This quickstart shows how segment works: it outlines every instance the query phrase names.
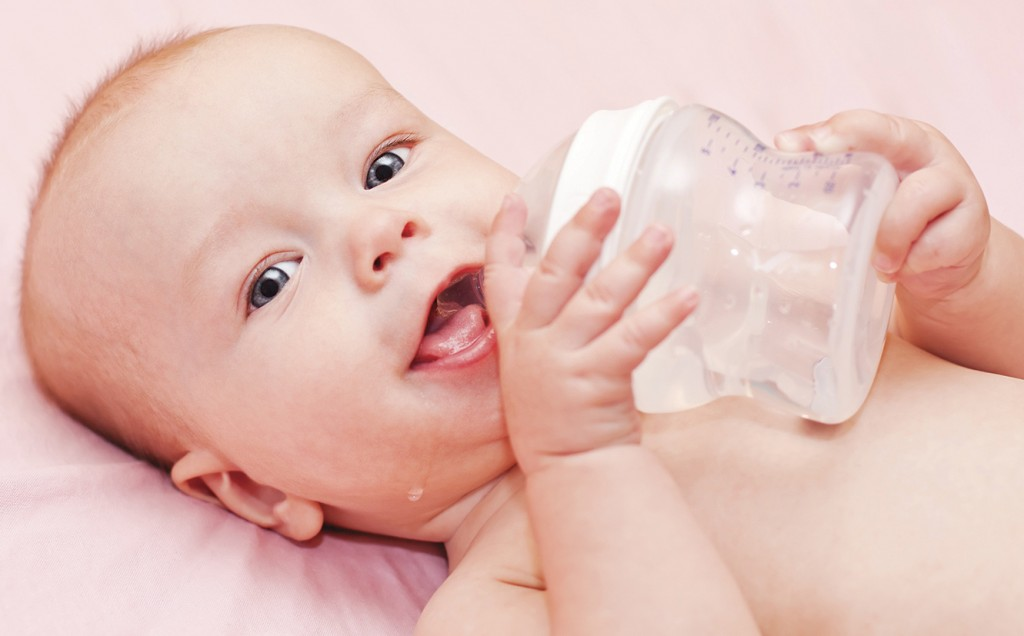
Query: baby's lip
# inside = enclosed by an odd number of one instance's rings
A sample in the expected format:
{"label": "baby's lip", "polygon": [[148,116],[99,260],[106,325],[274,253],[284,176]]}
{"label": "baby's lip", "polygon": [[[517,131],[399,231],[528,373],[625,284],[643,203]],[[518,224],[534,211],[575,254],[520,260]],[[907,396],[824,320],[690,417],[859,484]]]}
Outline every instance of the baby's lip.
{"label": "baby's lip", "polygon": [[493,340],[492,331],[483,296],[482,265],[459,267],[442,281],[428,306],[421,337],[410,366],[414,368],[428,365],[441,366],[463,366],[486,354],[490,349],[486,341]]}

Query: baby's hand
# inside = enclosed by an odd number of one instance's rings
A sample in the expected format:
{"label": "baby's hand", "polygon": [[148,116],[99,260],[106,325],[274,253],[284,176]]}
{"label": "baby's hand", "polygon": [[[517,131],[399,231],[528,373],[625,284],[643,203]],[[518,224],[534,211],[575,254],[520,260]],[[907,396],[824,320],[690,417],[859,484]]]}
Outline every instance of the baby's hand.
{"label": "baby's hand", "polygon": [[823,152],[869,151],[883,155],[895,166],[901,182],[881,221],[872,262],[881,279],[898,283],[902,292],[927,305],[934,301],[952,299],[973,281],[979,273],[990,234],[990,218],[984,195],[967,163],[947,138],[929,125],[903,118],[862,110],[841,113],[822,123],[805,126],[782,133],[775,140],[781,150]]}
{"label": "baby's hand", "polygon": [[670,252],[674,237],[664,228],[653,225],[609,266],[583,282],[619,214],[619,196],[607,189],[598,191],[558,234],[534,272],[523,267],[526,208],[520,197],[508,196],[495,220],[487,245],[485,292],[489,313],[498,334],[501,383],[506,420],[512,445],[521,468],[528,473],[556,460],[607,446],[640,442],[639,416],[634,407],[631,380],[632,370],[696,307],[696,293],[683,289],[650,305],[622,315]]}

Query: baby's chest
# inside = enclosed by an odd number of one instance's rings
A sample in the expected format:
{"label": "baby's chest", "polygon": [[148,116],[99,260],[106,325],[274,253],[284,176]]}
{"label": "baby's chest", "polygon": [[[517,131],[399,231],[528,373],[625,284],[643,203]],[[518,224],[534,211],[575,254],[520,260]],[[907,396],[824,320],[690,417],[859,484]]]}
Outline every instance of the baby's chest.
{"label": "baby's chest", "polygon": [[924,408],[876,411],[877,421],[861,421],[861,428],[806,435],[720,424],[715,428],[651,436],[698,520],[736,576],[765,633],[930,633],[992,633],[991,627],[1024,627],[1024,608],[1015,599],[1024,598],[1024,551],[1018,539],[1024,528],[1024,430],[1002,425],[993,419],[959,418],[946,408],[941,417]]}

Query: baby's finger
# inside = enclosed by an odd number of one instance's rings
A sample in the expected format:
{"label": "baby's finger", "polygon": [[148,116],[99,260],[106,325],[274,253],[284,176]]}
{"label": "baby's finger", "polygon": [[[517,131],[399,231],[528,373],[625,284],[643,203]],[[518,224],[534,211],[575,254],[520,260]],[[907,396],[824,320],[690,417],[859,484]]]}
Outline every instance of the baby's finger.
{"label": "baby's finger", "polygon": [[895,276],[899,283],[916,296],[923,298],[944,298],[972,280],[982,261],[981,256],[987,244],[991,224],[983,198],[968,196],[954,209],[934,219],[913,243],[902,266]]}
{"label": "baby's finger", "polygon": [[611,374],[632,372],[644,359],[648,353],[660,343],[693,312],[699,301],[697,292],[691,287],[676,290],[652,304],[637,310],[610,328],[595,341],[592,350],[596,359],[601,360],[602,368]]}
{"label": "baby's finger", "polygon": [[858,151],[874,152],[887,158],[902,176],[930,164],[941,154],[947,151],[945,138],[930,126],[908,119],[867,110],[853,110],[840,113],[824,122],[796,128],[779,134],[776,138],[776,144],[783,151],[806,151],[813,150],[823,153]]}
{"label": "baby's finger", "polygon": [[883,278],[890,279],[902,268],[909,252],[930,223],[958,206],[965,194],[963,182],[948,170],[940,166],[932,170],[915,172],[906,177],[896,191],[880,222],[872,260],[873,265]]}
{"label": "baby's finger", "polygon": [[518,195],[507,195],[504,200],[500,209],[493,222],[491,231],[487,238],[485,249],[484,293],[489,315],[496,325],[503,326],[514,320],[519,308],[526,277],[521,268],[526,249],[522,236],[526,221],[527,211],[524,203]]}
{"label": "baby's finger", "polygon": [[595,192],[579,211],[556,235],[526,286],[518,321],[523,328],[535,328],[547,325],[560,313],[567,302],[577,292],[591,267],[599,255],[605,238],[614,226],[618,216],[620,202],[617,194],[610,189],[604,188]]}
{"label": "baby's finger", "polygon": [[596,274],[567,304],[556,321],[559,338],[569,346],[579,346],[589,342],[615,324],[640,293],[650,278],[667,257],[673,244],[673,235],[666,227],[655,225],[647,228],[638,239],[605,268]]}

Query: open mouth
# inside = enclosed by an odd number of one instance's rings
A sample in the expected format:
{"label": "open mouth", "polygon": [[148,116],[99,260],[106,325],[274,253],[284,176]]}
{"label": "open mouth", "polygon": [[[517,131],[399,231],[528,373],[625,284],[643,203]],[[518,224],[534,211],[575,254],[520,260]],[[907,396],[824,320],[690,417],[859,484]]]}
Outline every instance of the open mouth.
{"label": "open mouth", "polygon": [[483,274],[480,268],[457,276],[438,294],[431,308],[426,324],[424,335],[413,361],[414,366],[449,360],[454,361],[480,348],[481,342],[490,336],[491,331],[483,294]]}

